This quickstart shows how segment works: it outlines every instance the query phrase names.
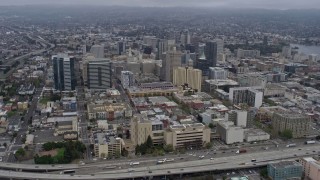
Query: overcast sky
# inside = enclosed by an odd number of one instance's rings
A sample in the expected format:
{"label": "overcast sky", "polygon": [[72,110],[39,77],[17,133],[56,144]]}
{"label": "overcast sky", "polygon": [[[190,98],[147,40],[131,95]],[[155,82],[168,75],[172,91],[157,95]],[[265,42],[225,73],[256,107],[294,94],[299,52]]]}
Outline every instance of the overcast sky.
{"label": "overcast sky", "polygon": [[0,5],[21,5],[44,4],[63,4],[96,5],[109,5],[132,6],[146,6],[169,7],[175,6],[200,7],[227,7],[234,8],[232,7],[241,8],[257,8],[280,9],[293,9],[320,8],[320,0],[0,0]]}

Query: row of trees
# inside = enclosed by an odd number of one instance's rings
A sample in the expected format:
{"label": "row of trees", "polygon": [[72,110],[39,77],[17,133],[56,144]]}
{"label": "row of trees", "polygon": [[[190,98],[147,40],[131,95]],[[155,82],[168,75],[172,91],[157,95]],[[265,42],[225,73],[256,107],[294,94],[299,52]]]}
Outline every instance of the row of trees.
{"label": "row of trees", "polygon": [[165,152],[173,152],[174,150],[172,145],[156,146],[153,145],[152,137],[148,136],[147,141],[144,143],[140,145],[137,145],[135,150],[136,154],[139,154],[143,155],[147,154],[151,154],[155,156],[162,155],[164,155]]}
{"label": "row of trees", "polygon": [[62,164],[69,163],[74,160],[82,157],[86,149],[85,145],[82,142],[78,141],[68,141],[64,142],[48,142],[42,145],[43,150],[47,151],[55,149],[59,149],[59,153],[55,156],[48,155],[42,156],[36,155],[34,158],[35,163],[38,164],[55,164],[57,163]]}

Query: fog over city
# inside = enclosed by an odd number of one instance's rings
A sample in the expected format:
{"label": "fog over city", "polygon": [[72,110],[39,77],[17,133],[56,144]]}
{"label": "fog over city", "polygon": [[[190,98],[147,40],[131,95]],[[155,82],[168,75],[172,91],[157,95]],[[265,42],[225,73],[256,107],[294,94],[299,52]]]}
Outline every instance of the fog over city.
{"label": "fog over city", "polygon": [[53,0],[1,0],[0,5],[17,5],[52,4],[61,4],[68,5],[72,4],[85,5],[107,5],[112,6],[116,5],[123,6],[149,6],[170,7],[175,6],[198,7],[217,7],[240,8],[256,8],[279,9],[299,9],[320,8],[320,0],[271,0],[267,1],[263,0],[115,0]]}

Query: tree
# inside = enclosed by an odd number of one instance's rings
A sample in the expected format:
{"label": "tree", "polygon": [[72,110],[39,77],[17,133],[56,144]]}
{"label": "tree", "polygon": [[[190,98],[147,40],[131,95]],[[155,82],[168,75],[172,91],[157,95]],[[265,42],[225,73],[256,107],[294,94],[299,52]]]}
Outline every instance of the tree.
{"label": "tree", "polygon": [[291,130],[287,129],[285,130],[279,134],[281,135],[279,136],[285,137],[283,138],[289,139],[293,138],[293,135]]}
{"label": "tree", "polygon": [[24,149],[22,148],[20,148],[16,151],[15,156],[20,157],[26,156],[25,155],[26,153]]}
{"label": "tree", "polygon": [[17,137],[18,133],[17,135],[17,132],[14,132],[13,135],[14,138]]}
{"label": "tree", "polygon": [[115,153],[115,158],[120,158],[121,156],[121,154],[119,150],[116,150]]}
{"label": "tree", "polygon": [[136,155],[140,153],[141,153],[140,150],[141,148],[139,144],[135,147],[135,153]]}
{"label": "tree", "polygon": [[101,153],[101,155],[100,155],[102,158],[106,158],[106,154],[105,153]]}
{"label": "tree", "polygon": [[125,157],[126,157],[130,154],[129,153],[124,147],[121,152],[121,155]]}
{"label": "tree", "polygon": [[167,144],[169,145],[164,145],[163,148],[165,152],[173,152],[174,151],[173,146],[172,144]]}
{"label": "tree", "polygon": [[147,139],[146,143],[145,143],[147,148],[152,148],[153,146],[153,141],[150,135],[149,135]]}
{"label": "tree", "polygon": [[3,146],[6,147],[7,147],[7,143],[3,143]]}
{"label": "tree", "polygon": [[268,173],[267,168],[263,168],[260,172],[260,176],[266,178],[268,178]]}
{"label": "tree", "polygon": [[213,123],[210,123],[209,126],[209,128],[213,129],[214,127]]}
{"label": "tree", "polygon": [[29,148],[27,145],[23,148],[26,150],[30,149]]}
{"label": "tree", "polygon": [[213,145],[211,142],[207,142],[209,143],[206,143],[206,147],[207,149],[211,149]]}
{"label": "tree", "polygon": [[26,137],[24,135],[21,139],[21,142],[24,143],[26,142]]}

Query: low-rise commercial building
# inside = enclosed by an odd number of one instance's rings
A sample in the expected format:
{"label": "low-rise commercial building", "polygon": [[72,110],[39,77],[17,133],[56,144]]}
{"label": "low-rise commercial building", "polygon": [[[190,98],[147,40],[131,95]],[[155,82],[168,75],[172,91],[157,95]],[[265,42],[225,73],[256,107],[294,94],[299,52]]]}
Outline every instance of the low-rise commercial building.
{"label": "low-rise commercial building", "polygon": [[270,134],[267,133],[259,129],[246,129],[244,132],[244,139],[247,143],[248,142],[263,141],[271,139],[270,138]]}
{"label": "low-rise commercial building", "polygon": [[221,140],[225,141],[226,144],[231,144],[236,143],[243,142],[244,138],[244,129],[241,127],[239,127],[235,126],[233,122],[229,121],[219,121],[217,125],[217,132],[220,136]]}
{"label": "low-rise commercial building", "polygon": [[131,87],[128,88],[127,91],[130,98],[137,97],[141,97],[160,96],[171,96],[174,92],[178,92],[178,88],[175,88],[172,83],[168,82],[158,82],[154,83],[144,83],[139,86],[135,86]]}

